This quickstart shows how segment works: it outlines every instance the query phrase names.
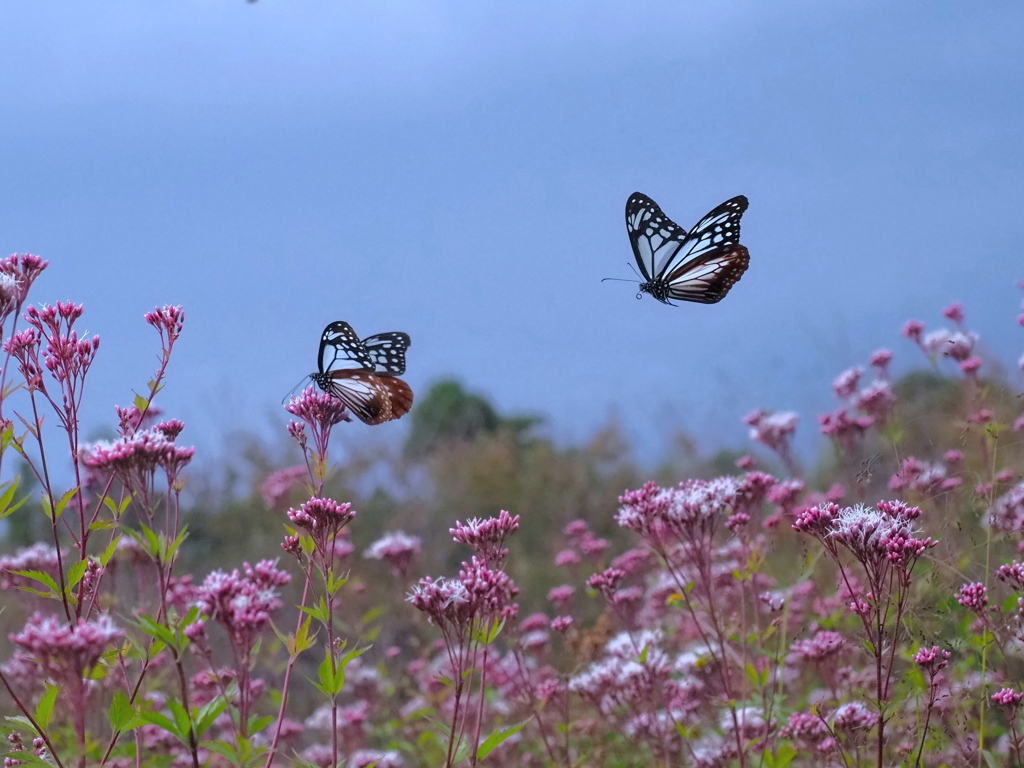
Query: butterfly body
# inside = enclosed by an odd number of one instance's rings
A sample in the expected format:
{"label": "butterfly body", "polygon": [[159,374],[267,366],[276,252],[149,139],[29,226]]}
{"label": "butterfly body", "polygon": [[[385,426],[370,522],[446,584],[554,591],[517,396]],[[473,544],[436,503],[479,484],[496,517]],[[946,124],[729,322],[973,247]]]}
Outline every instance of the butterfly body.
{"label": "butterfly body", "polygon": [[408,384],[397,376],[405,371],[405,351],[411,344],[408,334],[397,332],[377,334],[361,340],[349,324],[342,321],[335,321],[327,326],[322,333],[318,359],[318,371],[309,375],[312,381],[322,390],[340,399],[352,413],[364,423],[374,425],[403,416],[411,409],[414,394]]}
{"label": "butterfly body", "polygon": [[647,196],[637,192],[628,198],[625,213],[627,232],[642,279],[637,297],[647,292],[662,303],[672,304],[671,299],[704,303],[715,303],[721,300],[744,273],[749,263],[749,251],[739,243],[740,218],[748,205],[747,197],[737,196],[721,204],[702,218],[689,233],[666,216],[657,204]]}

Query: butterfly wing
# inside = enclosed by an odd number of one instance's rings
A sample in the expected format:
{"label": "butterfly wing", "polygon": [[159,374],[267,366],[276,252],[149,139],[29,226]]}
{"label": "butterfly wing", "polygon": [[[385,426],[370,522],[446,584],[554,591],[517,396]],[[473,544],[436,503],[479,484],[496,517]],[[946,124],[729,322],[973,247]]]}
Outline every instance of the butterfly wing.
{"label": "butterfly wing", "polygon": [[388,332],[370,336],[361,341],[376,370],[396,375],[401,375],[405,372],[406,364],[405,353],[411,343],[409,335],[403,332]]}
{"label": "butterfly wing", "polygon": [[391,419],[397,419],[409,412],[413,403],[413,392],[407,383],[403,380],[396,377],[384,375],[377,376],[380,381],[389,391],[391,403]]}
{"label": "butterfly wing", "polygon": [[685,230],[667,217],[654,201],[641,193],[637,192],[628,197],[625,213],[627,231],[635,258],[641,273],[647,281],[658,278],[666,265],[678,252],[687,235]]}
{"label": "butterfly wing", "polygon": [[[325,390],[342,401],[349,410],[364,423],[374,425],[396,418],[393,414],[391,389],[385,380],[369,371],[354,369],[339,369],[330,372],[327,376],[327,384]],[[411,405],[411,389],[409,395]]]}
{"label": "butterfly wing", "polygon": [[737,244],[721,246],[704,252],[684,263],[666,277],[669,287],[669,297],[674,299],[704,303],[715,303],[721,300],[745,272],[749,263],[749,253],[745,247]]}
{"label": "butterfly wing", "polygon": [[634,193],[626,202],[626,225],[633,252],[641,272],[646,280],[668,279],[668,275],[675,272],[680,265],[721,247],[738,244],[740,233],[740,218],[748,206],[747,198],[741,195],[724,202],[702,218],[689,233],[666,216],[654,201],[641,193]]}
{"label": "butterfly wing", "polygon": [[[341,321],[331,322],[324,330],[321,339],[318,359],[319,371],[320,375],[329,375],[337,368],[360,368],[370,371],[374,371],[374,362],[356,333],[348,323]],[[356,364],[345,366],[347,361]]]}

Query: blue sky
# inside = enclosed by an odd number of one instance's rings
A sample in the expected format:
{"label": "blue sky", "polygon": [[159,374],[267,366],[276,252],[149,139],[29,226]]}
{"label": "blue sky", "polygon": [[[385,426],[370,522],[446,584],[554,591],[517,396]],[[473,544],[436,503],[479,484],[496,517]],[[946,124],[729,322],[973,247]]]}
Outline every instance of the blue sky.
{"label": "blue sky", "polygon": [[[188,321],[161,405],[189,425],[182,439],[218,442],[220,432],[246,428],[268,435],[285,422],[279,399],[314,366],[319,332],[330,320],[346,319],[362,334],[405,329],[413,338],[407,380],[420,392],[440,376],[455,375],[508,411],[544,413],[556,439],[580,440],[614,412],[637,442],[650,447],[678,426],[698,431],[709,445],[743,443],[742,415],[757,407],[802,411],[802,431],[813,432],[816,413],[832,407],[829,381],[880,345],[894,348],[898,369],[920,361],[897,331],[908,316],[937,324],[942,306],[959,299],[991,352],[1016,361],[1024,342],[1015,320],[1024,270],[1023,7],[1019,3],[879,2],[550,2],[225,0],[166,4],[116,0],[83,5],[10,4],[0,23],[0,252],[36,252],[51,262],[33,294],[36,301],[74,300],[86,304],[85,327],[103,340],[90,388],[89,425],[113,425],[113,404],[126,404],[153,371],[157,339],[141,316],[157,304],[182,304]],[[749,271],[722,304],[667,307],[603,276],[631,277],[622,207],[635,189],[648,194],[685,228],[726,197],[748,195],[742,238],[752,255]],[[401,436],[403,424],[352,428],[363,437]]]}

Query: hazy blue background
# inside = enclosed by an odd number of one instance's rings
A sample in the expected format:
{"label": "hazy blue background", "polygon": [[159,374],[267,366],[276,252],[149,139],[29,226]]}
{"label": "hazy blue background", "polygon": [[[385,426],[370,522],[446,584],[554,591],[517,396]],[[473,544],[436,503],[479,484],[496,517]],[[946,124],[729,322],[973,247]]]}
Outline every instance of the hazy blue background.
{"label": "hazy blue background", "polygon": [[[582,439],[613,412],[648,449],[676,425],[692,428],[713,445],[744,440],[740,417],[755,407],[802,410],[804,431],[816,432],[815,414],[831,407],[830,378],[880,346],[892,346],[904,368],[920,360],[897,331],[908,316],[938,323],[942,306],[959,299],[990,351],[1016,361],[1024,342],[1015,321],[1024,269],[1023,6],[1018,2],[643,2],[283,0],[154,3],[115,1],[76,4],[8,3],[0,15],[0,253],[34,251],[51,261],[33,299],[85,302],[85,327],[104,340],[90,387],[90,425],[113,424],[113,403],[126,404],[155,367],[156,337],[141,316],[159,303],[183,304],[188,320],[162,406],[189,424],[183,439],[217,442],[219,432],[246,427],[268,435],[285,420],[278,401],[314,365],[319,332],[328,321],[345,318],[362,334],[403,329],[413,336],[408,380],[420,393],[436,378],[454,373],[505,410],[543,412],[558,440]],[[631,276],[622,207],[633,190],[645,191],[685,228],[723,199],[742,193],[752,201],[742,223],[751,269],[721,305],[672,308],[634,298],[635,286],[598,280]],[[397,424],[350,428],[375,439],[403,433]]]}

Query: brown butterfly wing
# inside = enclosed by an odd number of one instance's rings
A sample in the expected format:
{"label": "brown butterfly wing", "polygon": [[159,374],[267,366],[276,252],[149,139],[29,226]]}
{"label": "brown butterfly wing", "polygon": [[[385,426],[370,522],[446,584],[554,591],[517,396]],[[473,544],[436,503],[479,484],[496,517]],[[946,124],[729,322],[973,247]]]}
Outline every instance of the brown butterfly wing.
{"label": "brown butterfly wing", "polygon": [[715,303],[721,300],[745,272],[749,263],[749,253],[745,247],[737,244],[731,244],[708,250],[678,267],[665,278],[669,286],[668,296],[674,299],[704,303]]}
{"label": "brown butterfly wing", "polygon": [[393,418],[391,391],[382,378],[368,371],[356,369],[338,369],[329,374],[331,380],[329,390],[332,395],[339,398],[352,413],[364,423],[372,425],[380,424]]}
{"label": "brown butterfly wing", "polygon": [[389,390],[391,405],[391,419],[397,419],[409,412],[413,403],[413,393],[410,387],[404,380],[391,376],[379,375],[380,382]]}

